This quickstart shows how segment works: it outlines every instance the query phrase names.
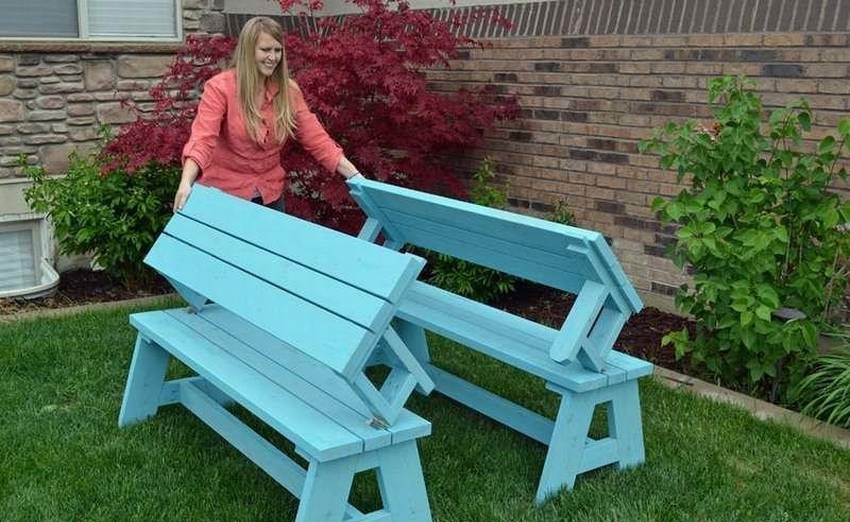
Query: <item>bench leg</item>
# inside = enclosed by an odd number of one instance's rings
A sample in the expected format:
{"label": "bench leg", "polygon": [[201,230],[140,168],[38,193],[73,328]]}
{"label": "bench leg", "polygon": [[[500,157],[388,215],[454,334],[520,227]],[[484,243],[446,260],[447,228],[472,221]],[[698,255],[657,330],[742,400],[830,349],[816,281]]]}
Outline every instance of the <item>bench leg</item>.
{"label": "bench leg", "polygon": [[118,422],[119,428],[142,421],[156,414],[160,400],[160,393],[162,389],[169,359],[169,353],[155,343],[138,334],[136,343],[129,371]]}
{"label": "bench leg", "polygon": [[[564,487],[571,489],[574,485],[578,474],[612,464],[620,470],[635,466],[645,461],[641,415],[637,380],[633,379],[604,388],[582,393],[571,392],[550,384],[549,388],[561,394],[562,400],[556,420],[535,501],[541,503]],[[596,405],[607,403],[608,437],[598,440],[587,438]]]}
{"label": "bench leg", "polygon": [[637,380],[631,380],[617,386],[612,397],[607,414],[608,418],[609,436],[617,440],[618,454],[617,469],[624,469],[635,466],[644,462],[645,456],[638,385]]}
{"label": "bench leg", "polygon": [[302,492],[295,522],[342,522],[346,510],[354,475],[357,470],[357,456],[324,462],[311,461]]}
{"label": "bench leg", "polygon": [[385,511],[389,511],[393,521],[416,522],[432,522],[424,479],[415,439],[382,450],[379,454],[378,480]]}
{"label": "bench leg", "polygon": [[590,394],[581,394],[565,391],[558,412],[538,488],[535,501],[539,504],[565,487],[570,489],[574,486],[577,475],[581,472],[581,458],[585,447],[594,409],[596,404]]}

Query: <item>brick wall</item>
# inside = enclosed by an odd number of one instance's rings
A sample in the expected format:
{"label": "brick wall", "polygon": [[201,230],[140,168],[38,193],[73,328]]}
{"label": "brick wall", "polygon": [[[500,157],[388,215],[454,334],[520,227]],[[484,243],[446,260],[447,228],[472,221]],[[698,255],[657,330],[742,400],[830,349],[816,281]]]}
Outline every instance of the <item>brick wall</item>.
{"label": "brick wall", "polygon": [[827,134],[850,109],[850,49],[847,33],[738,33],[730,34],[658,35],[610,35],[492,39],[490,48],[471,50],[449,68],[430,71],[427,77],[436,89],[451,91],[462,86],[494,85],[497,92],[516,94],[523,109],[521,119],[502,126],[488,136],[485,147],[459,162],[468,169],[486,155],[494,159],[506,182],[513,210],[545,214],[556,200],[565,200],[576,215],[578,225],[601,231],[610,239],[618,256],[636,287],[650,304],[670,308],[675,288],[687,280],[662,253],[674,230],[659,224],[649,206],[655,197],[675,195],[680,189],[673,173],[659,170],[656,157],[638,154],[637,141],[649,137],[653,129],[672,119],[708,118],[706,83],[718,74],[744,74],[754,78],[767,106],[780,106],[804,96],[812,104],[817,121],[812,134],[816,139]]}
{"label": "brick wall", "polygon": [[[131,99],[142,104],[150,99],[147,91],[161,76],[171,62],[180,44],[115,43],[75,41],[0,41],[0,180],[18,176],[21,170],[15,166],[22,154],[29,164],[42,164],[50,173],[60,173],[67,165],[69,152],[76,150],[84,152],[96,147],[100,125],[116,126],[136,119],[121,104],[121,99]],[[183,0],[183,32],[217,33],[226,30],[221,0]]]}

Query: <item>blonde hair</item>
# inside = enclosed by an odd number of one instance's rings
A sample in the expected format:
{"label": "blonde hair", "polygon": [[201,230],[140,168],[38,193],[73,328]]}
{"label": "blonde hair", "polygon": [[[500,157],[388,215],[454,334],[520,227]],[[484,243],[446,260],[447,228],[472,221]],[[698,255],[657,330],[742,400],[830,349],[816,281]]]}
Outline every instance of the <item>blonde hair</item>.
{"label": "blonde hair", "polygon": [[[264,91],[266,78],[259,72],[255,56],[257,43],[261,34],[266,33],[283,45],[283,29],[276,21],[267,17],[254,17],[247,21],[240,33],[234,56],[234,63],[237,79],[237,95],[248,134],[254,141],[259,142],[258,129],[261,118],[260,109],[257,105],[257,94]],[[289,74],[286,57],[285,48],[282,48],[281,60],[268,80],[278,85],[278,92],[274,99],[274,110],[275,116],[274,127],[275,137],[281,142],[294,133],[295,127],[294,113],[289,94]]]}

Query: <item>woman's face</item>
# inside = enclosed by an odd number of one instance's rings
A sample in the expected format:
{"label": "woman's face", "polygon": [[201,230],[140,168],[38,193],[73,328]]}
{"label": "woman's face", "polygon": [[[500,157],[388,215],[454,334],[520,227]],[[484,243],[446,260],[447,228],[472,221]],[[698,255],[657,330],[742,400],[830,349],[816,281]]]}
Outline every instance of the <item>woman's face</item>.
{"label": "woman's face", "polygon": [[257,41],[255,49],[255,57],[259,71],[263,76],[267,78],[271,76],[280,62],[282,55],[282,44],[266,32],[261,32]]}

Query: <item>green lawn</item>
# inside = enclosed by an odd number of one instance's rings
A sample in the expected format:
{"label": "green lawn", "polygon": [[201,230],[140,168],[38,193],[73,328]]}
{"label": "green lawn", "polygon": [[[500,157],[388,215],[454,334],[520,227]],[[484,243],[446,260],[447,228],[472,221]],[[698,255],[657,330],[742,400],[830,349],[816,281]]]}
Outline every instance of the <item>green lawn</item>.
{"label": "green lawn", "polygon": [[[0,325],[0,520],[11,521],[293,521],[296,500],[181,407],[164,408],[152,421],[124,430],[117,429],[117,416],[134,338],[125,309]],[[850,453],[782,427],[757,421],[743,411],[669,390],[647,379],[641,384],[648,463],[627,473],[604,470],[581,477],[574,491],[564,492],[540,508],[532,504],[545,448],[440,397],[413,397],[409,407],[434,423],[434,433],[419,443],[434,519],[441,522],[729,520],[850,521]],[[536,380],[441,341],[436,348],[436,359],[443,365],[544,413],[554,411],[555,398]],[[352,502],[364,508],[376,507],[376,487],[373,477],[358,478]]]}

